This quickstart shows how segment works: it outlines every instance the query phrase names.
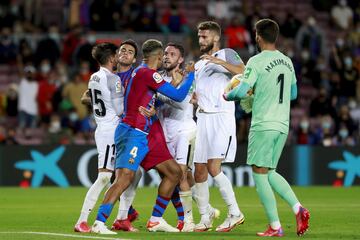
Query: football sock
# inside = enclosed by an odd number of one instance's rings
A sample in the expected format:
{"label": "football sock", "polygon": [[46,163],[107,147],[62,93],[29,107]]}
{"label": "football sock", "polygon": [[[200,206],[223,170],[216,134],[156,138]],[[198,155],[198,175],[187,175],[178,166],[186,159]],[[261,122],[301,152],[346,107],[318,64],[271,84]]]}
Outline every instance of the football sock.
{"label": "football sock", "polygon": [[206,181],[204,182],[195,184],[196,190],[196,201],[199,211],[202,220],[207,221],[209,217],[209,191],[208,182]]}
{"label": "football sock", "polygon": [[155,205],[153,209],[152,215],[150,219],[150,221],[154,222],[158,221],[162,217],[167,206],[170,200],[170,198],[163,197],[158,195],[156,201]]}
{"label": "football sock", "polygon": [[142,174],[141,170],[138,169],[135,175],[135,177],[133,181],[120,197],[119,210],[116,219],[124,220],[128,218],[128,214],[132,214],[135,210],[132,208],[132,204],[136,194],[136,189],[141,178]]}
{"label": "football sock", "polygon": [[258,194],[262,204],[264,206],[266,214],[270,224],[273,229],[279,229],[275,227],[277,226],[272,226],[272,222],[273,224],[280,221],[278,215],[276,202],[274,194],[268,180],[268,174],[258,174],[254,172],[253,173],[253,177],[255,182],[256,188],[256,190]]}
{"label": "football sock", "polygon": [[286,201],[293,210],[295,214],[296,214],[299,208],[300,204],[296,196],[287,181],[279,174],[274,170],[270,170],[268,174],[268,179],[271,186],[274,190],[276,192]]}
{"label": "football sock", "polygon": [[183,221],[184,221],[184,211],[182,203],[180,199],[179,192],[179,188],[177,185],[174,190],[173,194],[171,198],[172,203],[176,210],[178,218],[178,220]]}
{"label": "football sock", "polygon": [[192,192],[190,191],[180,191],[179,193],[181,201],[183,206],[185,221],[188,221],[193,222],[192,205]]}
{"label": "football sock", "polygon": [[233,215],[238,216],[240,215],[240,209],[239,209],[231,183],[227,177],[222,171],[221,173],[214,177],[214,180],[219,189],[222,196],[228,207],[229,211],[229,213]]}
{"label": "football sock", "polygon": [[81,214],[78,220],[78,224],[79,223],[84,221],[87,222],[89,214],[90,214],[96,203],[100,194],[105,187],[110,181],[112,174],[111,172],[99,172],[96,180],[93,184],[89,189],[87,193],[82,207]]}
{"label": "football sock", "polygon": [[105,223],[107,219],[110,215],[113,208],[113,204],[109,203],[105,204],[101,204],[101,206],[99,208],[98,213],[96,219],[98,221],[104,222]]}
{"label": "football sock", "polygon": [[132,214],[136,211],[135,210],[132,205],[129,207],[128,214]]}

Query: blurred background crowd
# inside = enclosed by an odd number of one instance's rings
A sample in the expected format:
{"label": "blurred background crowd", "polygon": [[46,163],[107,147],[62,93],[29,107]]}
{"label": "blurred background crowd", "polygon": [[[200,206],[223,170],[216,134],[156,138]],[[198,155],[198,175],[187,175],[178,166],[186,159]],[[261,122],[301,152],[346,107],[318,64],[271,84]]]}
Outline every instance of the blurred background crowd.
{"label": "blurred background crowd", "polygon": [[[304,144],[328,146],[349,146],[360,145],[360,0],[339,0],[269,0],[265,1],[255,0],[177,0],[171,1],[159,0],[2,0],[0,3],[0,144],[88,144],[94,143],[93,132],[96,127],[89,109],[80,103],[80,97],[87,88],[87,82],[91,74],[97,70],[97,65],[91,57],[91,47],[98,42],[107,41],[118,43],[130,36],[140,44],[149,37],[156,38],[165,42],[172,40],[181,41],[186,49],[186,60],[197,60],[200,55],[198,48],[196,33],[196,24],[203,20],[217,20],[223,28],[223,46],[235,49],[245,62],[255,53],[253,25],[258,19],[268,17],[277,21],[280,26],[281,35],[277,47],[292,59],[297,73],[299,92],[298,99],[292,103],[289,144]],[[250,116],[246,114],[237,106],[236,114],[237,122],[237,136],[240,143],[246,142]]]}

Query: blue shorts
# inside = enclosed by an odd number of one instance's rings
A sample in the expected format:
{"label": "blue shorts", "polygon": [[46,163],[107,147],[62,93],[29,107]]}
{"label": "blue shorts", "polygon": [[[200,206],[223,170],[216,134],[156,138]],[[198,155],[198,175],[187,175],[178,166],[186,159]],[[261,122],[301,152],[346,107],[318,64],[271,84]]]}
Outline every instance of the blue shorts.
{"label": "blue shorts", "polygon": [[117,127],[115,133],[116,158],[115,165],[116,169],[122,168],[126,168],[136,172],[140,165],[143,160],[147,154],[149,150],[148,145],[147,134],[139,130],[137,130],[124,123],[120,123]]}

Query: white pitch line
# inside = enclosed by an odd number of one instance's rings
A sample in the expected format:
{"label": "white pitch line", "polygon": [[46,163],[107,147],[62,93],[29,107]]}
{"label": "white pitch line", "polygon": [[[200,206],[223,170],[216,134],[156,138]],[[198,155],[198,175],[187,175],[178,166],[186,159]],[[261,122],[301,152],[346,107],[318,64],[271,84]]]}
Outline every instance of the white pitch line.
{"label": "white pitch line", "polygon": [[87,236],[71,234],[52,233],[48,232],[0,232],[0,234],[28,234],[41,235],[58,236],[76,238],[91,239],[95,239],[112,240],[130,240],[132,239],[114,238],[101,237],[93,236]]}

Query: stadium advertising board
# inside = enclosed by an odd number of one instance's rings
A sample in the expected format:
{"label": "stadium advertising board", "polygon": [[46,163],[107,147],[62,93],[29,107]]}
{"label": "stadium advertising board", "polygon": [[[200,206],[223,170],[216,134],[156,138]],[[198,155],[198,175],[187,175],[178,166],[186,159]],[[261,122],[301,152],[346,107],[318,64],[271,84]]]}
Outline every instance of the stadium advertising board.
{"label": "stadium advertising board", "polygon": [[[83,146],[66,145],[62,146],[4,146],[0,147],[0,186],[16,186],[29,187],[52,186],[66,187],[71,186],[85,186],[89,187],[96,178],[97,174],[97,152],[95,146]],[[296,146],[285,148],[277,170],[292,184],[301,186],[316,185],[352,186],[360,184],[360,148],[340,148],[334,147],[330,148],[301,146]],[[235,164],[224,164],[223,171],[230,179],[235,186],[254,186],[254,182],[251,175],[251,167],[246,165],[246,145],[239,145]],[[156,186],[160,181],[158,174],[154,171],[150,171],[144,175],[140,182],[140,186]],[[213,184],[212,179],[208,178],[211,186]]]}

